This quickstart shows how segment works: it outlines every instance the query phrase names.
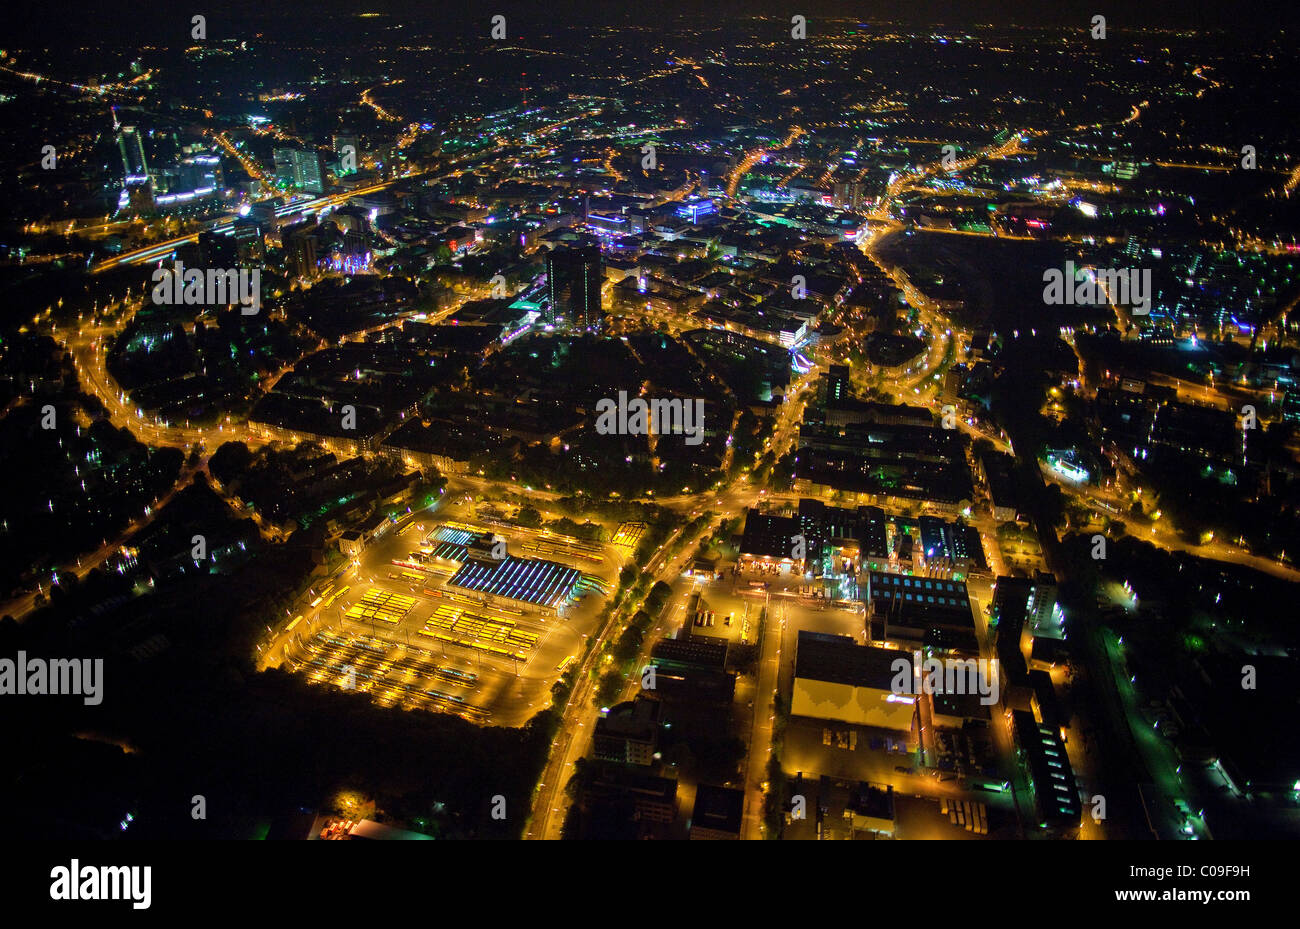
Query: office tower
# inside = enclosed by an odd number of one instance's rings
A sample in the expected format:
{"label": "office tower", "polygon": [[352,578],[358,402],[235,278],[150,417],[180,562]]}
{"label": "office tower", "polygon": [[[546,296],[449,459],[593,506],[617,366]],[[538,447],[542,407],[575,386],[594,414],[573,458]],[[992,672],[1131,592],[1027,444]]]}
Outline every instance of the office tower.
{"label": "office tower", "polygon": [[319,194],[324,192],[325,188],[320,158],[315,151],[302,151],[297,154],[299,178],[299,186],[306,192]]}
{"label": "office tower", "polygon": [[339,165],[338,174],[342,176],[357,173],[361,165],[362,153],[359,137],[353,134],[337,134],[332,137],[332,145],[336,161]]}
{"label": "office tower", "polygon": [[118,142],[123,161],[125,179],[144,178],[148,177],[148,168],[140,130],[133,126],[122,126],[118,136]]}
{"label": "office tower", "polygon": [[850,371],[848,365],[830,365],[827,372],[821,376],[820,390],[821,394],[819,399],[823,404],[835,401],[850,399],[851,391]]}
{"label": "office tower", "polygon": [[223,177],[220,158],[214,155],[196,155],[181,159],[177,167],[177,190],[182,191],[217,191],[223,187]]}
{"label": "office tower", "polygon": [[315,223],[307,222],[294,227],[286,228],[282,233],[286,257],[287,270],[294,277],[313,279],[319,275],[319,241]]}
{"label": "office tower", "polygon": [[370,251],[367,237],[363,232],[349,230],[343,234],[343,255],[348,258],[363,258]]}
{"label": "office tower", "polygon": [[313,150],[286,148],[273,149],[276,182],[279,186],[295,188],[311,193],[324,193],[323,177],[319,155]]}
{"label": "office tower", "polygon": [[257,221],[246,218],[242,218],[235,221],[232,234],[238,251],[239,265],[244,266],[259,266],[265,257],[265,244],[262,229]]}
{"label": "office tower", "polygon": [[603,259],[597,246],[588,246],[577,248],[557,249],[547,254],[546,263],[549,304],[545,321],[552,324],[561,318],[570,328],[598,330],[603,320],[602,295],[601,290],[604,278]]}
{"label": "office tower", "polygon": [[276,184],[281,187],[293,187],[296,183],[296,163],[293,149],[283,148],[277,148],[273,150],[274,172]]}
{"label": "office tower", "polygon": [[677,215],[689,221],[697,225],[702,217],[717,213],[715,202],[709,199],[691,199],[677,207]]}
{"label": "office tower", "polygon": [[856,181],[834,183],[833,192],[833,201],[836,206],[856,211],[861,208],[862,196],[861,184]]}

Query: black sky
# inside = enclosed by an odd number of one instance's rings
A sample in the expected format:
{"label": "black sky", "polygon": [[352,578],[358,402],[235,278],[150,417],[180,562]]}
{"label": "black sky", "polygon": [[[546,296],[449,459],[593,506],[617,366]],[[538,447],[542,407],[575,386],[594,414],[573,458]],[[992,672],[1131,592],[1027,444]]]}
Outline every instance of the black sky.
{"label": "black sky", "polygon": [[849,17],[906,24],[956,26],[981,24],[1077,27],[1084,30],[1094,14],[1106,15],[1110,30],[1142,27],[1269,33],[1295,24],[1300,7],[1286,2],[1276,7],[1209,0],[1156,0],[1149,2],[1102,0],[707,0],[671,0],[595,2],[591,0],[466,0],[462,2],[394,0],[197,0],[183,4],[170,0],[135,0],[129,3],[58,0],[48,3],[28,3],[25,10],[10,8],[0,27],[0,47],[56,46],[68,42],[140,46],[188,39],[190,16],[200,12],[208,18],[209,36],[245,36],[261,31],[295,39],[319,35],[333,42],[346,37],[359,11],[382,12],[392,21],[403,22],[421,35],[474,27],[499,12],[527,23],[615,24],[621,22],[661,24],[688,17],[716,19],[764,14],[785,19],[797,13],[807,16],[814,29],[817,17]]}

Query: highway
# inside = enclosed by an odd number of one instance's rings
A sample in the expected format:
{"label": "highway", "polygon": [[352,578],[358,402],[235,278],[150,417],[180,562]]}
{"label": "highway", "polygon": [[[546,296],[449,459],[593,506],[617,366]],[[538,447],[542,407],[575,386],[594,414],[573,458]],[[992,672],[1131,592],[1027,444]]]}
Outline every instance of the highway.
{"label": "highway", "polygon": [[[196,241],[200,232],[207,231],[223,232],[233,228],[237,216],[230,215],[205,221],[202,228],[193,233],[150,244],[102,261],[92,267],[92,273],[98,274],[113,268],[170,258],[181,245]],[[311,211],[317,211],[346,204],[350,199],[387,189],[395,185],[420,178],[422,174],[410,174],[370,186],[293,203],[281,213],[277,210],[277,218],[283,218]]]}

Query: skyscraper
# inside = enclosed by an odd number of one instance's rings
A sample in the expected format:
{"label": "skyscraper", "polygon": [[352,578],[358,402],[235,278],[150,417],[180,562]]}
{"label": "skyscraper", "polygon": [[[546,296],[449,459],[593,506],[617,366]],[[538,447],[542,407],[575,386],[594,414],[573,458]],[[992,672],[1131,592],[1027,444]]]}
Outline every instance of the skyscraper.
{"label": "skyscraper", "polygon": [[299,278],[314,279],[319,276],[318,238],[313,227],[295,232],[287,237],[285,244],[287,255],[286,265],[292,275]]}
{"label": "skyscraper", "polygon": [[293,149],[285,148],[275,148],[273,152],[275,183],[281,187],[293,187],[296,183],[296,165]]}
{"label": "skyscraper", "polygon": [[313,150],[290,148],[275,148],[273,152],[276,182],[281,186],[295,188],[311,193],[324,193],[324,185],[319,155]]}
{"label": "skyscraper", "polygon": [[546,313],[546,322],[553,324],[560,318],[571,328],[586,329],[599,329],[603,319],[602,288],[604,277],[603,261],[599,248],[595,245],[576,248],[562,248],[551,251],[546,257],[547,283],[549,303]]}
{"label": "skyscraper", "polygon": [[819,385],[820,401],[824,403],[848,399],[851,397],[851,389],[850,370],[847,365],[830,365],[827,372],[823,374]]}
{"label": "skyscraper", "polygon": [[123,161],[125,179],[144,178],[148,176],[148,168],[141,134],[138,128],[133,126],[122,126],[119,131],[118,142]]}
{"label": "skyscraper", "polygon": [[836,182],[833,187],[833,201],[836,206],[857,211],[862,205],[862,185],[856,181]]}
{"label": "skyscraper", "polygon": [[333,148],[338,165],[338,174],[344,175],[357,173],[361,160],[362,154],[359,137],[354,134],[335,134],[332,139]]}
{"label": "skyscraper", "polygon": [[325,189],[320,158],[316,152],[303,150],[298,153],[298,167],[299,185],[305,192],[321,194]]}

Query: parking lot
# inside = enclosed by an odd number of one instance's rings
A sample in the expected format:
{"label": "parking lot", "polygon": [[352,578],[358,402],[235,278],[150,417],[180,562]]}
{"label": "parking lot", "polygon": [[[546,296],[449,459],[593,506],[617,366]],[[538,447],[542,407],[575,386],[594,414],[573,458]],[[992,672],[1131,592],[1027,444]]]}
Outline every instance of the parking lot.
{"label": "parking lot", "polygon": [[[601,606],[626,556],[625,547],[568,538],[551,532],[514,526],[499,518],[480,520],[470,504],[457,502],[380,537],[334,575],[313,588],[301,619],[273,644],[277,660],[319,682],[369,693],[380,704],[453,713],[482,724],[520,725],[549,703],[549,691],[566,659],[580,657]],[[506,545],[500,562],[468,563],[465,544],[485,533]]]}

